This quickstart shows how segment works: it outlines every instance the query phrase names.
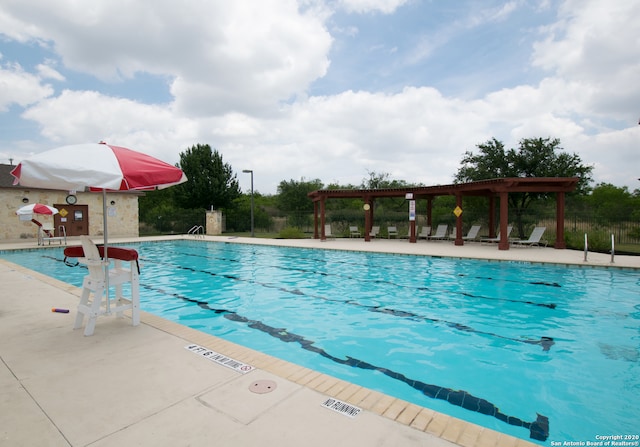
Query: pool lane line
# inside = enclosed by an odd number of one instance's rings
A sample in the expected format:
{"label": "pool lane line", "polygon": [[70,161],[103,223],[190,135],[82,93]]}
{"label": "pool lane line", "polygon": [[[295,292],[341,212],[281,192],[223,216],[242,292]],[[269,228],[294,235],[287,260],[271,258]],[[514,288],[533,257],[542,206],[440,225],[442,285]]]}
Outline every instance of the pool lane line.
{"label": "pool lane line", "polygon": [[[466,332],[486,335],[519,343],[532,344],[542,346],[543,351],[549,351],[551,346],[555,344],[553,337],[543,336],[537,340],[512,338],[489,332],[481,331],[472,328],[463,324],[439,319],[432,318],[406,311],[398,310],[386,307],[365,305],[355,300],[346,300],[329,298],[319,295],[314,295],[305,293],[297,289],[289,289],[276,285],[256,281],[252,279],[246,279],[233,275],[225,274],[221,274],[191,267],[177,265],[170,263],[162,263],[176,268],[209,275],[212,276],[220,276],[228,279],[256,284],[262,287],[274,289],[299,296],[305,296],[329,302],[349,305],[359,307],[371,312],[383,313],[389,315],[410,319],[414,321],[424,321],[439,324],[443,324],[454,329]],[[159,261],[151,261],[153,262],[160,263]]]}
{"label": "pool lane line", "polygon": [[[391,281],[376,279],[372,280],[365,277],[355,277],[348,275],[342,275],[338,273],[318,272],[314,270],[301,268],[276,266],[269,264],[265,264],[271,267],[277,269],[289,271],[294,271],[316,275],[325,276],[333,276],[361,282],[371,282],[390,285],[396,287],[406,288],[424,291],[435,292],[435,290],[425,286],[415,286],[395,283]],[[475,298],[493,301],[510,302],[518,304],[524,304],[554,309],[558,306],[554,303],[539,303],[534,301],[505,298],[488,297],[481,295],[475,295],[468,292],[460,291],[456,291],[452,293]],[[228,262],[241,263],[240,260],[208,256],[197,254],[186,253],[182,252],[180,255],[189,256]],[[551,286],[556,287],[555,283],[546,283],[538,281],[534,282],[527,282],[528,284],[535,285]],[[143,258],[144,261],[157,262],[156,260],[150,260]],[[512,281],[512,282],[523,283],[525,282]],[[204,269],[200,271],[206,272]],[[381,265],[379,268],[383,268]]]}
{"label": "pool lane line", "polygon": [[[555,282],[537,281],[521,281],[510,279],[495,278],[491,277],[475,276],[475,279],[489,280],[533,285],[537,285],[553,287],[562,287],[559,283]],[[333,263],[336,264],[342,264],[356,266],[361,266],[365,264],[361,263],[340,261],[330,261],[325,259],[313,258],[309,258],[305,257],[288,255],[284,254],[279,257],[291,259],[317,262],[327,264]],[[240,263],[243,262],[236,259],[225,257],[203,255],[193,253],[181,252],[180,254],[187,256],[201,257],[201,258]],[[309,269],[277,266],[269,265],[276,268],[299,271],[309,273],[319,273]],[[466,276],[473,277],[472,275],[461,273],[456,276]],[[379,266],[370,266],[373,268],[387,268],[380,264]],[[314,250],[312,249],[297,248],[300,250]],[[387,254],[381,254],[381,256],[390,256]],[[398,285],[393,283],[389,282],[391,284]]]}
{"label": "pool lane line", "polygon": [[[381,313],[398,317],[410,319],[414,321],[425,321],[439,324],[443,324],[454,329],[471,333],[486,335],[515,342],[542,346],[543,351],[549,351],[551,346],[555,344],[553,337],[543,336],[538,340],[521,339],[503,336],[498,334],[478,330],[463,324],[440,319],[436,319],[406,311],[386,307],[365,305],[355,300],[344,300],[328,298],[323,296],[307,294],[297,289],[287,289],[279,286],[241,278],[234,275],[220,274],[190,267],[182,266],[166,262],[161,262],[153,260],[152,262],[159,263],[172,266],[176,268],[207,274],[213,276],[221,276],[233,280],[252,283],[267,288],[277,289],[295,295],[302,296],[306,296],[328,302],[346,304],[363,308],[371,312]],[[72,267],[79,265],[77,264],[68,264],[65,259],[65,264]],[[155,290],[150,286],[146,286],[141,282],[140,284],[151,290]],[[50,258],[60,262],[57,258],[51,257]],[[82,268],[86,268],[83,264]]]}
{"label": "pool lane line", "polygon": [[235,312],[221,308],[213,308],[207,302],[190,298],[176,293],[172,293],[149,286],[144,287],[190,302],[197,304],[200,308],[211,311],[231,321],[244,324],[248,327],[265,333],[286,343],[298,343],[303,349],[317,354],[336,363],[365,370],[377,371],[395,380],[400,381],[413,388],[430,398],[446,401],[451,404],[475,412],[493,417],[510,425],[529,429],[531,439],[544,441],[548,438],[549,430],[549,422],[548,418],[537,413],[536,421],[528,422],[516,417],[503,414],[496,405],[482,398],[477,397],[466,391],[453,389],[427,383],[409,378],[401,373],[348,356],[344,359],[331,355],[324,349],[314,346],[315,342],[304,337],[288,331],[284,328],[276,328],[258,320],[250,319]]}

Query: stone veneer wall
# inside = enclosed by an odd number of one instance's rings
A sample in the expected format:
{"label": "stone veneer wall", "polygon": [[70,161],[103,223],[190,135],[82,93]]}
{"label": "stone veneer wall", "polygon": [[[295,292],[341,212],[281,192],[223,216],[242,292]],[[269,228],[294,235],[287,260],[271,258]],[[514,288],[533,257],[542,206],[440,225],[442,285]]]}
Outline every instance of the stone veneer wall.
{"label": "stone veneer wall", "polygon": [[[30,219],[22,221],[14,212],[23,205],[23,198],[29,199],[27,203],[42,203],[47,205],[64,204],[68,192],[62,191],[20,188],[0,188],[0,241],[4,241],[37,238],[37,226],[30,221]],[[107,214],[109,237],[139,237],[139,220],[138,193],[107,193]],[[89,213],[89,232],[91,236],[103,235],[103,206],[102,193],[77,192],[77,205],[88,205]],[[52,226],[54,221],[52,216],[40,215],[32,216],[42,223]],[[115,205],[110,205],[112,200]]]}
{"label": "stone veneer wall", "polygon": [[223,231],[223,226],[222,211],[206,211],[206,224],[205,233],[208,235],[221,235]]}

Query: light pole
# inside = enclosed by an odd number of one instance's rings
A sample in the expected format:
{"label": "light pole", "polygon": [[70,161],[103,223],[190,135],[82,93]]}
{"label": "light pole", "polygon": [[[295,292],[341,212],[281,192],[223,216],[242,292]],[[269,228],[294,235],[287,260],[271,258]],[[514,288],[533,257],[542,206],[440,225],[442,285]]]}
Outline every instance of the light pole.
{"label": "light pole", "polygon": [[251,237],[254,237],[254,206],[253,175],[253,170],[248,170],[246,169],[241,172],[245,173],[249,173],[251,176]]}

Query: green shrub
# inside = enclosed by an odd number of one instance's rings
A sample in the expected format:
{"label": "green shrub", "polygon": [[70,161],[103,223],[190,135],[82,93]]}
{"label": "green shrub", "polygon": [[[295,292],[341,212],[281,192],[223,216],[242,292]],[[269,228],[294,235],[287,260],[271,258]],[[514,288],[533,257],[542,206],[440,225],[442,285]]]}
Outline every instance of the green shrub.
{"label": "green shrub", "polygon": [[282,229],[278,235],[278,238],[283,239],[301,239],[306,238],[306,236],[303,231],[296,227],[287,227]]}
{"label": "green shrub", "polygon": [[[609,253],[611,249],[611,237],[610,233],[604,230],[594,230],[587,232],[588,244],[588,251]],[[565,239],[567,248],[573,249],[584,250],[584,233],[575,232],[565,232]]]}

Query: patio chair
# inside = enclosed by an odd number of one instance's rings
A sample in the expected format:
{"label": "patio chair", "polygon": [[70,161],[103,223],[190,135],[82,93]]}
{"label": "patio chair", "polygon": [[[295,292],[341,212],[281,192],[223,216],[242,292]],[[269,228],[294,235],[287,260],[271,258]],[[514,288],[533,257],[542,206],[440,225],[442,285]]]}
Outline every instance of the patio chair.
{"label": "patio chair", "polygon": [[546,227],[535,227],[527,240],[515,240],[511,243],[515,245],[526,246],[540,246],[542,243],[546,247],[548,243],[546,240],[540,239],[546,230]]}
{"label": "patio chair", "polygon": [[431,227],[429,226],[424,226],[420,229],[422,230],[417,234],[417,238],[419,239],[421,238],[428,239],[429,235],[431,231]]}
{"label": "patio chair", "polygon": [[350,231],[350,237],[361,237],[361,234],[357,226],[351,226],[349,227]]}
{"label": "patio chair", "polygon": [[380,229],[380,227],[378,226],[373,226],[369,234],[371,238],[375,238],[379,235]]}
{"label": "patio chair", "polygon": [[451,231],[449,235],[445,238],[451,240],[455,240],[457,236],[457,230],[456,226],[454,226]]}
{"label": "patio chair", "polygon": [[325,228],[324,235],[326,239],[335,239],[335,238],[332,234],[331,224],[325,224]]}
{"label": "patio chair", "polygon": [[476,239],[481,228],[481,225],[473,225],[470,229],[466,236],[463,236],[462,239],[466,241],[471,241]]}
{"label": "patio chair", "polygon": [[437,228],[435,233],[434,234],[429,236],[428,239],[431,240],[443,240],[447,238],[447,234],[448,226],[447,224],[439,224]]}
{"label": "patio chair", "polygon": [[[480,239],[481,243],[499,243],[501,236],[499,231],[497,237],[493,238],[482,238]],[[507,228],[507,237],[508,239],[512,231],[513,227],[512,225],[508,225]]]}
{"label": "patio chair", "polygon": [[[139,288],[139,279],[137,267],[130,264],[128,268],[123,268],[122,261],[115,259],[114,268],[107,268],[110,262],[101,258],[98,248],[88,236],[81,236],[81,240],[84,256],[79,262],[87,265],[89,273],[83,280],[83,289],[73,329],[81,329],[85,315],[87,319],[84,335],[89,336],[94,333],[97,317],[114,313],[119,317],[123,317],[123,310],[132,309],[132,325],[137,326],[140,321]],[[123,287],[124,283],[131,283],[131,297],[126,299],[123,295]],[[107,288],[112,286],[116,287],[112,305],[112,298],[109,294]],[[105,271],[108,272],[108,285]]]}
{"label": "patio chair", "polygon": [[398,236],[398,231],[396,226],[389,226],[387,230],[388,230],[388,239],[390,239],[392,237],[397,238]]}

